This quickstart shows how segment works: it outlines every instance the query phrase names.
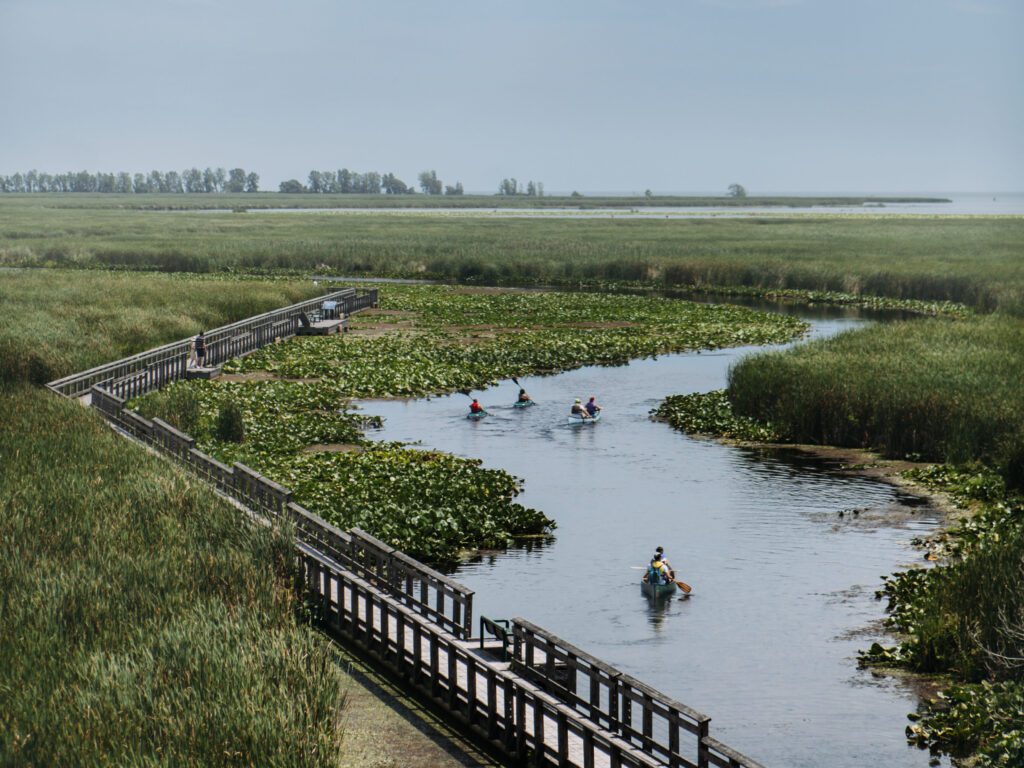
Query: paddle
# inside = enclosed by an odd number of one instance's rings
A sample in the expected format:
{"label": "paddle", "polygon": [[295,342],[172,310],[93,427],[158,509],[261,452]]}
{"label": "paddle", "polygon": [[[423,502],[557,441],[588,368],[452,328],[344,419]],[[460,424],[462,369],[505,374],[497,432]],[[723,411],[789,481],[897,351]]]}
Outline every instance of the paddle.
{"label": "paddle", "polygon": [[674,581],[678,586],[685,594],[689,594],[692,590],[690,586],[683,582],[679,581]]}
{"label": "paddle", "polygon": [[[512,376],[511,375],[511,379],[520,389],[524,389],[520,383],[516,377]],[[537,402],[531,397],[529,401],[523,401],[526,402]]]}

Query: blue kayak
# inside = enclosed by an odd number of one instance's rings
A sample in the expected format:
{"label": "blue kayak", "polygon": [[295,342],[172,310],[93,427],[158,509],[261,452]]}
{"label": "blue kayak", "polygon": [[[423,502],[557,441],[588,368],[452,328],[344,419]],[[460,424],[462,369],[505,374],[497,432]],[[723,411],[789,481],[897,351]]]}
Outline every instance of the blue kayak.
{"label": "blue kayak", "polygon": [[535,402],[532,400],[527,400],[525,401],[516,401],[513,406],[515,408],[524,408],[529,407],[535,405]]}
{"label": "blue kayak", "polygon": [[485,412],[479,412],[475,413],[471,412],[466,416],[467,419],[472,420],[479,420],[489,415]]}

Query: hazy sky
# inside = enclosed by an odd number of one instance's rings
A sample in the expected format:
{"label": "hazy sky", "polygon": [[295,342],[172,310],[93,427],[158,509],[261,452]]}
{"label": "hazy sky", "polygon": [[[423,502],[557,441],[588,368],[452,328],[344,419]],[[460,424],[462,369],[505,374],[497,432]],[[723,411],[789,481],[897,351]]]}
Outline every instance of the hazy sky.
{"label": "hazy sky", "polygon": [[150,171],[212,166],[259,172],[264,190],[289,177],[305,181],[309,169],[393,172],[411,184],[421,170],[434,169],[446,184],[461,181],[468,191],[495,191],[502,177],[543,181],[547,191],[723,191],[732,181],[752,192],[1024,191],[1024,0],[769,0],[533,1],[271,0],[0,0],[0,175],[29,170]]}

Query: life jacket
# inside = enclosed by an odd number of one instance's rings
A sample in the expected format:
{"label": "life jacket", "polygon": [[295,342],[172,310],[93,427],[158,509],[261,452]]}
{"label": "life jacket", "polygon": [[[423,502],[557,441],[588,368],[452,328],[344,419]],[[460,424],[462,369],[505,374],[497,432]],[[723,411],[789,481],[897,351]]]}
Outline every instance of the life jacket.
{"label": "life jacket", "polygon": [[472,413],[478,413],[483,410],[482,406],[475,402],[469,406]]}
{"label": "life jacket", "polygon": [[656,561],[652,560],[649,566],[648,573],[648,578],[651,584],[663,584],[668,582],[667,569],[663,561]]}

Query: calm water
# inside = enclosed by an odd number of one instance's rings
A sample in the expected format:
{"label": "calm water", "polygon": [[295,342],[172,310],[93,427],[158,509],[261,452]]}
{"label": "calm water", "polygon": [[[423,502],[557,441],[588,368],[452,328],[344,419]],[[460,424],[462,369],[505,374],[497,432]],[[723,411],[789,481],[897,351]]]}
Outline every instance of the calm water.
{"label": "calm water", "polygon": [[[414,441],[511,471],[526,481],[522,503],[542,509],[559,524],[553,541],[487,556],[462,565],[455,576],[476,591],[476,613],[501,618],[523,616],[713,718],[711,735],[771,766],[927,766],[928,754],[904,745],[903,730],[917,700],[905,687],[856,668],[856,650],[881,637],[883,605],[872,598],[882,575],[922,558],[909,539],[934,531],[938,520],[889,485],[840,474],[835,468],[797,453],[736,448],[685,436],[646,417],[665,395],[722,388],[729,364],[750,348],[713,353],[674,355],[612,368],[590,367],[554,376],[520,379],[539,404],[523,411],[510,408],[518,389],[510,382],[475,394],[493,415],[477,423],[464,419],[469,399],[460,395],[429,400],[363,403],[365,410],[387,418],[380,439]],[[694,595],[654,606],[639,591],[640,570],[658,544],[664,546],[680,578],[694,586]],[[581,428],[564,425],[571,398],[597,395],[606,409],[601,423]],[[860,321],[841,319],[815,320],[815,335],[835,333]],[[862,509],[839,518],[839,510]]]}
{"label": "calm water", "polygon": [[[719,206],[608,208],[583,209],[576,207],[534,209],[494,208],[284,208],[249,209],[249,213],[279,214],[359,215],[386,214],[405,216],[529,218],[740,218],[753,216],[820,215],[993,215],[1024,216],[1024,194],[958,194],[928,193],[920,196],[947,198],[949,203],[887,203],[883,205],[785,207],[781,206],[751,206],[747,207]],[[214,213],[230,212],[228,208],[208,211]],[[585,197],[580,204],[587,205]]]}

